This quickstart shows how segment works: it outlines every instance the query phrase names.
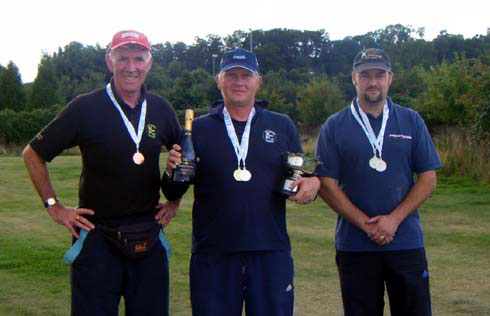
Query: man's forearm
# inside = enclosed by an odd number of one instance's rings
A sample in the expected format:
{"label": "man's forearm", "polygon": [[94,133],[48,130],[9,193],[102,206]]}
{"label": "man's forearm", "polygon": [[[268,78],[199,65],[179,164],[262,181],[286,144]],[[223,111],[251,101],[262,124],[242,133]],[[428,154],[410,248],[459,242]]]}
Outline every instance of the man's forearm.
{"label": "man's forearm", "polygon": [[425,200],[429,197],[436,187],[437,183],[436,170],[431,170],[426,172],[419,174],[417,179],[414,185],[409,192],[405,198],[389,215],[392,216],[400,223],[408,216],[421,206]]}
{"label": "man's forearm", "polygon": [[334,211],[347,220],[361,229],[366,232],[367,228],[366,221],[370,218],[352,203],[344,192],[340,188],[337,184],[336,180],[331,178],[325,177],[320,177],[321,185],[319,193],[322,198]]}
{"label": "man's forearm", "polygon": [[31,180],[42,201],[43,201],[52,196],[56,195],[51,183],[47,166],[46,161],[39,156],[28,144],[23,152],[23,156],[24,162]]}

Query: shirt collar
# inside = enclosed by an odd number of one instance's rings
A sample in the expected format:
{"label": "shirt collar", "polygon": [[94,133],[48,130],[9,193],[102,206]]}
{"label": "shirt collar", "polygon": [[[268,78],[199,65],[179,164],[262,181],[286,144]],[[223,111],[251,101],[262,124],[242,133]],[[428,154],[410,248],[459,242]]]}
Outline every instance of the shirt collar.
{"label": "shirt collar", "polygon": [[124,101],[118,94],[115,88],[114,82],[114,78],[111,78],[111,89],[117,101],[125,111],[129,110],[140,109],[142,104],[146,97],[146,87],[144,84],[141,86],[140,93],[140,98],[139,98],[137,106],[133,108],[131,107],[126,103]]}

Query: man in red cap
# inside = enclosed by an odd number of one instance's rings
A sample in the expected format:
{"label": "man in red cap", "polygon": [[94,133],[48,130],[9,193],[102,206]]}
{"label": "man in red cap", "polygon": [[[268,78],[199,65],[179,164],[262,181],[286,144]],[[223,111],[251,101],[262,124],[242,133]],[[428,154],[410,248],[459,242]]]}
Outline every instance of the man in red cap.
{"label": "man in red cap", "polygon": [[[119,299],[124,296],[126,315],[168,315],[168,254],[169,248],[162,230],[174,216],[180,200],[159,203],[160,176],[159,159],[162,144],[170,149],[173,144],[179,142],[181,131],[174,109],[164,98],[146,91],[144,81],[152,65],[151,45],[146,36],[138,31],[126,30],[115,34],[107,50],[106,63],[113,76],[106,87],[74,98],[27,146],[23,153],[25,163],[32,181],[49,214],[55,222],[67,227],[74,238],[74,243],[65,256],[65,261],[71,264],[72,310],[71,315],[118,315]],[[66,207],[60,201],[50,181],[47,164],[65,149],[79,145],[83,165],[80,180],[78,207]]]}

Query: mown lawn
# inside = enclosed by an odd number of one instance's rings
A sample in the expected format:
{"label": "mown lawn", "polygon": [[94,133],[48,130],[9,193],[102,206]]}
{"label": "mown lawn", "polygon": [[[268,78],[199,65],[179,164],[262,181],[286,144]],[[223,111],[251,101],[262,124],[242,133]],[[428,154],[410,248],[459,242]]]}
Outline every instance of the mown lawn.
{"label": "mown lawn", "polygon": [[[70,305],[69,267],[63,263],[62,256],[71,244],[70,234],[65,228],[54,223],[45,211],[32,187],[20,157],[0,157],[0,316],[18,316],[69,315]],[[434,315],[447,316],[490,316],[490,187],[463,179],[453,178],[440,178],[438,188],[421,210],[428,254]],[[337,273],[334,261],[334,243],[335,215],[318,199],[307,207],[288,203],[288,222],[295,263],[296,301],[296,315],[342,315]],[[171,273],[171,316],[187,316],[191,314],[188,284],[188,263],[190,250],[192,192],[188,192],[176,217],[168,228],[166,235],[172,244]],[[80,164],[79,156],[60,156],[50,165],[51,177],[59,196],[66,205],[76,205]]]}

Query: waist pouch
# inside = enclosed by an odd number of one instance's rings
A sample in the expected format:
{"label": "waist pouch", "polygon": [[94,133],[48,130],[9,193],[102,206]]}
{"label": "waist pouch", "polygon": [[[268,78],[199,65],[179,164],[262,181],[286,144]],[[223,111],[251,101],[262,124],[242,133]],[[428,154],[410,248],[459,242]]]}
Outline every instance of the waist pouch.
{"label": "waist pouch", "polygon": [[150,252],[155,245],[158,238],[161,226],[158,222],[151,221],[149,222],[143,222],[132,224],[126,224],[114,227],[110,227],[105,225],[99,224],[96,226],[103,236],[119,250],[121,254],[128,258],[134,259],[141,258]]}

